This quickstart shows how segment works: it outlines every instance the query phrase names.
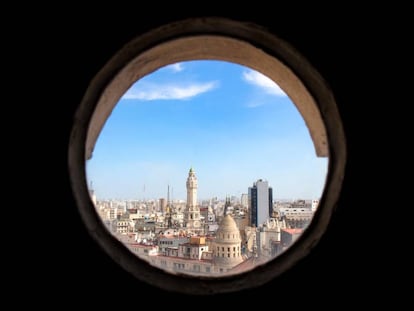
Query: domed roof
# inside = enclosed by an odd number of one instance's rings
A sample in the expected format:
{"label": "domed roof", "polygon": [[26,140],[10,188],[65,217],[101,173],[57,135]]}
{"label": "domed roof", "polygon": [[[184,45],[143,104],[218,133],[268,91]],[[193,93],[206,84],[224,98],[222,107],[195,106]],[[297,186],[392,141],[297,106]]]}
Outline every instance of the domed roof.
{"label": "domed roof", "polygon": [[226,215],[220,223],[218,231],[219,230],[224,231],[228,231],[239,230],[236,223],[231,215]]}
{"label": "domed roof", "polygon": [[235,221],[232,216],[228,214],[228,215],[225,216],[219,225],[217,232],[227,233],[230,232],[234,232],[239,230]]}
{"label": "domed roof", "polygon": [[216,231],[216,235],[213,248],[214,252],[214,260],[215,264],[226,269],[232,268],[243,261],[240,250],[241,246],[241,242],[240,233],[236,223],[232,216],[228,214],[224,217],[219,226],[218,230]]}

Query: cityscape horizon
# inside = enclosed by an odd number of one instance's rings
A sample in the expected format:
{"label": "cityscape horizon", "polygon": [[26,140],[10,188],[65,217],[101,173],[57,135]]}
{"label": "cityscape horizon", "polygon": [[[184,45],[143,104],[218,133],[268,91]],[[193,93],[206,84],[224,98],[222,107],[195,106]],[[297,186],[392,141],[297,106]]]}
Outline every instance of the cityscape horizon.
{"label": "cityscape horizon", "polygon": [[[170,201],[179,201],[183,202],[187,199],[183,197],[181,198],[176,198],[174,195],[174,188],[170,185],[166,185],[166,192],[164,196],[158,197],[150,197],[140,196],[127,198],[105,197],[106,196],[98,197],[97,195],[97,199],[105,201],[113,200],[116,201],[152,201],[162,199],[166,199],[169,197]],[[246,194],[249,187],[259,180],[268,181],[270,185],[272,183],[265,178],[258,178],[251,183],[252,184],[246,187],[246,191],[241,193],[238,195],[229,193],[222,197],[213,194],[208,197],[203,198],[199,198],[198,202],[199,201],[207,201],[213,199],[221,200],[225,200],[228,198],[236,198],[240,199],[241,195]],[[290,197],[292,198],[275,197],[274,201],[284,201],[307,200],[320,199],[320,195],[319,197]],[[95,192],[93,185],[93,181],[90,181],[89,187],[88,185],[89,190]],[[322,196],[323,190],[321,194]]]}
{"label": "cityscape horizon", "polygon": [[91,159],[86,161],[87,184],[97,212],[108,230],[132,252],[152,265],[172,273],[219,276],[247,271],[276,257],[290,247],[309,225],[318,206],[325,186],[329,158],[317,157],[309,130],[297,109],[285,92],[274,82],[259,72],[236,64],[219,61],[189,61],[166,66],[139,80],[123,95],[107,120],[98,138]]}
{"label": "cityscape horizon", "polygon": [[194,275],[206,275],[219,276],[244,272],[275,258],[289,248],[303,232],[310,223],[319,204],[319,200],[273,201],[273,188],[266,180],[258,179],[240,199],[228,195],[224,201],[217,198],[207,201],[198,199],[198,179],[195,171],[190,167],[186,183],[187,195],[186,200],[174,201],[170,199],[169,190],[167,197],[156,200],[126,201],[98,200],[93,190],[90,189],[91,198],[100,217],[109,231],[134,254],[152,265],[172,273],[186,273]]}

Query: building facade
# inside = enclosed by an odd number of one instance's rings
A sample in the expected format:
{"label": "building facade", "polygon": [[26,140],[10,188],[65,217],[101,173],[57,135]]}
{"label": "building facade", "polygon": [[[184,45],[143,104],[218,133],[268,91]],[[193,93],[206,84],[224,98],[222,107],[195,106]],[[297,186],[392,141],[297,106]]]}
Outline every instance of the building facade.
{"label": "building facade", "polygon": [[269,186],[267,181],[260,179],[253,184],[253,187],[248,187],[248,200],[249,210],[250,226],[254,227],[258,227],[264,223],[272,216],[273,208],[273,190]]}

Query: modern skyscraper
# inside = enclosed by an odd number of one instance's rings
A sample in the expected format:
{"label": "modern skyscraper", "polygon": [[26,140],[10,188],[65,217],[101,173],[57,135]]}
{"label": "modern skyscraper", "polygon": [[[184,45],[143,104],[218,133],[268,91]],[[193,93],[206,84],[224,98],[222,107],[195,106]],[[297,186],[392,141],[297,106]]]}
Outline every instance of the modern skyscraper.
{"label": "modern skyscraper", "polygon": [[198,182],[194,172],[193,168],[190,168],[189,173],[186,184],[187,190],[187,194],[186,217],[186,226],[188,229],[199,230],[201,227],[200,216],[200,212],[199,208],[197,204],[197,194]]}
{"label": "modern skyscraper", "polygon": [[272,188],[268,186],[268,182],[260,179],[253,184],[253,187],[248,187],[248,199],[250,222],[250,226],[253,226],[257,227],[263,224],[267,219],[271,217],[273,209],[273,195]]}

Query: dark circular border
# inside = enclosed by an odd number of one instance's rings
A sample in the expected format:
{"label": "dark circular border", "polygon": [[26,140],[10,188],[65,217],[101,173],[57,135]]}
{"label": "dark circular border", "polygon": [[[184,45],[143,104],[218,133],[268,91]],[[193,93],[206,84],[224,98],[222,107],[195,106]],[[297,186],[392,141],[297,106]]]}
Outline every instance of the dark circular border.
{"label": "dark circular border", "polygon": [[[163,26],[138,37],[121,49],[94,78],[76,112],[68,148],[68,167],[74,196],[81,216],[90,234],[112,259],[138,279],[165,290],[189,294],[202,295],[237,291],[262,285],[283,273],[307,255],[320,239],[326,230],[340,194],[346,161],[346,144],[340,116],[332,92],[325,81],[303,56],[287,43],[261,27],[251,24],[216,17],[206,18],[188,19]],[[174,275],[152,266],[132,253],[105,228],[95,209],[88,192],[85,168],[85,161],[87,157],[86,142],[91,120],[97,105],[107,86],[121,70],[140,54],[158,45],[171,40],[201,35],[217,35],[243,41],[263,51],[288,66],[303,84],[314,99],[326,129],[329,157],[329,168],[324,191],[319,206],[310,225],[301,236],[289,249],[273,260],[248,272],[222,277],[201,277],[184,274]]]}

